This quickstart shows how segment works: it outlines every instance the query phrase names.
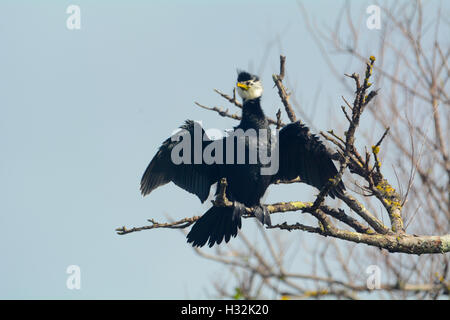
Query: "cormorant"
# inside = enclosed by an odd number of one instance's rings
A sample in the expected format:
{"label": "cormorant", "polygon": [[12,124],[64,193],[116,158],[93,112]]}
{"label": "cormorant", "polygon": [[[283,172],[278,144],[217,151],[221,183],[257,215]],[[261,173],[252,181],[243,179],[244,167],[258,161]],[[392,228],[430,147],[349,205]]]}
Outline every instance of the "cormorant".
{"label": "cormorant", "polygon": [[[237,77],[237,92],[243,100],[242,117],[239,125],[233,129],[237,133],[239,128],[246,133],[252,130],[257,133],[246,136],[231,135],[219,140],[210,140],[198,123],[188,120],[182,127],[178,139],[170,138],[163,143],[143,174],[141,182],[141,192],[145,196],[159,186],[172,182],[189,192],[195,194],[203,202],[208,198],[211,185],[217,183],[223,178],[227,179],[226,197],[235,204],[230,207],[212,206],[193,226],[187,237],[188,243],[200,247],[208,243],[211,248],[215,243],[228,242],[232,235],[234,238],[241,227],[241,217],[247,207],[254,208],[255,216],[263,223],[270,225],[270,216],[265,206],[260,201],[270,184],[278,180],[291,180],[300,176],[301,181],[320,189],[337,174],[336,168],[321,141],[304,125],[297,121],[284,126],[279,132],[278,141],[270,133],[269,123],[261,107],[262,85],[258,77],[242,70]],[[256,162],[249,162],[253,146],[258,150],[267,150],[267,156],[278,150],[278,170],[272,174],[261,174],[261,170],[270,167],[258,157]],[[196,133],[201,133],[200,144],[190,143],[188,148],[175,152],[186,138],[195,137]],[[342,181],[328,193],[333,198],[341,194],[346,189]],[[212,157],[222,161],[206,161],[203,157],[195,159],[196,155],[202,154],[209,149]],[[175,165],[172,155],[177,153],[186,161]],[[243,150],[245,154],[245,163],[239,163],[238,159]],[[234,139],[233,149],[225,148],[230,139]],[[223,154],[219,155],[216,147],[222,143]],[[244,142],[245,148],[240,150],[238,142]],[[261,136],[265,129],[268,134]],[[229,150],[233,150],[231,155]]]}

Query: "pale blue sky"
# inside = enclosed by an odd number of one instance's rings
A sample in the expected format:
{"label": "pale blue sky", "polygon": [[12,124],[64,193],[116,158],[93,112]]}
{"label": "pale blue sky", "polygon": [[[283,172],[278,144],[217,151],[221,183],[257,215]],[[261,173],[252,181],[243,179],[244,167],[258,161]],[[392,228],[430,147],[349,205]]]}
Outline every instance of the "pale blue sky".
{"label": "pale blue sky", "polygon": [[[214,87],[231,93],[238,67],[259,73],[265,85],[264,105],[267,114],[272,116],[281,105],[272,86],[271,74],[278,71],[280,53],[287,55],[289,80],[294,84],[295,95],[307,111],[314,101],[317,88],[321,88],[314,126],[327,130],[330,120],[325,117],[330,108],[339,108],[341,89],[327,73],[327,68],[306,29],[295,1],[178,1],[168,3],[161,1],[2,1],[0,5],[0,151],[0,223],[3,229],[0,235],[0,298],[56,298],[60,299],[123,298],[204,298],[211,279],[217,279],[221,266],[205,260],[196,255],[179,231],[158,229],[119,237],[113,230],[119,226],[144,225],[148,217],[164,222],[166,213],[176,218],[201,214],[206,208],[197,198],[172,185],[163,186],[144,199],[139,192],[139,183],[142,173],[161,143],[186,119],[202,120],[205,127],[229,128],[236,123],[197,108],[193,102],[231,107],[212,91]],[[320,25],[335,22],[343,1],[318,1],[302,1]],[[308,187],[272,187],[266,201],[305,199],[312,195]],[[66,288],[66,267],[73,264],[81,266],[82,289],[71,291]],[[66,7],[75,3],[81,7],[81,30],[70,31],[66,27]],[[338,58],[335,65],[341,73],[356,71],[346,69]],[[244,230],[252,231],[253,221],[244,221]],[[367,36],[377,36],[377,31],[367,31]]]}

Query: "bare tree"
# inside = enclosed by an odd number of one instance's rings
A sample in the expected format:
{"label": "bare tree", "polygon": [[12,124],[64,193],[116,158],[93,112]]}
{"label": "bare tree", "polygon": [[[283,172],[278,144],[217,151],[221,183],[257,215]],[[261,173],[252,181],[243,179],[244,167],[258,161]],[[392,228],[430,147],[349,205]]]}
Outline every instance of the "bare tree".
{"label": "bare tree", "polygon": [[[426,8],[418,1],[381,7],[384,20],[380,38],[368,46],[377,56],[366,57],[361,39],[361,29],[353,23],[351,8],[348,4],[342,9],[342,17],[333,29],[324,31],[312,22],[303,6],[299,4],[301,15],[336,79],[343,83],[348,97],[342,96],[342,127],[320,133],[330,146],[330,155],[340,163],[339,173],[321,190],[313,202],[297,201],[278,203],[267,206],[271,213],[297,212],[308,214],[298,216],[295,223],[284,222],[270,227],[281,231],[269,233],[259,225],[261,241],[250,241],[241,232],[239,246],[230,245],[218,248],[213,255],[200,249],[193,249],[202,257],[216,261],[225,265],[233,282],[222,279],[214,283],[215,296],[238,298],[315,298],[327,296],[352,299],[376,295],[380,298],[436,298],[449,294],[448,270],[450,245],[450,163],[448,152],[450,114],[448,88],[450,47],[445,36],[449,30],[449,22],[439,10],[433,12],[435,19],[424,19],[425,12],[429,15],[431,8]],[[286,75],[286,57],[280,56],[280,72],[272,77],[290,122],[297,121],[298,103],[292,103],[284,83]],[[157,228],[186,228],[200,218],[196,216],[166,223],[149,220],[152,224],[142,227],[118,228],[117,233],[122,234]],[[356,60],[366,64],[363,77],[356,73],[340,75],[330,53],[347,55],[352,63]],[[311,242],[300,239],[302,258],[298,257],[299,250],[283,242],[283,231],[298,231],[318,235],[323,240]],[[324,200],[329,191],[340,182],[344,173],[347,181],[352,181],[350,189],[335,206],[325,205]],[[383,129],[376,137],[370,130],[360,130],[361,117],[363,113]],[[221,180],[214,206],[233,206],[225,196],[226,180]],[[211,107],[196,103],[200,107],[215,112],[221,116],[239,120],[240,116],[219,107]],[[307,272],[299,273],[289,267],[289,259],[302,259],[309,268]],[[231,96],[217,90],[218,94],[234,106],[241,108],[234,91]],[[279,111],[269,122],[279,128],[284,125]],[[289,181],[279,181],[280,185],[302,182],[299,178]],[[372,82],[385,93],[376,97],[378,92]],[[340,31],[344,28],[349,31],[343,39]],[[247,208],[247,217],[253,218],[252,209]],[[373,263],[368,269],[367,260]]]}

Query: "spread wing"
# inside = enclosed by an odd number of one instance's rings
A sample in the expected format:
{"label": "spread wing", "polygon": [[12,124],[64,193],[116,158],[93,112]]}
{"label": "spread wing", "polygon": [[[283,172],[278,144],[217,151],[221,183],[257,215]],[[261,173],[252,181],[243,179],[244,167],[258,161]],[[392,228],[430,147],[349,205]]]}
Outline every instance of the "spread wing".
{"label": "spread wing", "polygon": [[[177,140],[170,138],[165,140],[152,160],[146,169],[141,180],[141,192],[144,196],[150,193],[156,188],[172,181],[177,185],[187,191],[196,195],[203,203],[209,195],[211,185],[218,181],[218,170],[215,164],[208,165],[203,162],[201,154],[199,158],[201,162],[196,165],[194,155],[200,151],[195,148],[194,138],[198,138],[201,143],[201,148],[200,152],[203,152],[204,147],[209,144],[212,140],[203,141],[203,137],[206,137],[205,132],[198,123],[187,119],[185,124],[179,128],[183,129],[177,134]],[[173,157],[178,159],[174,164]],[[185,160],[180,162],[180,157]],[[184,139],[190,139],[189,143]],[[182,142],[186,147],[182,148]],[[199,138],[198,133],[202,133]]]}
{"label": "spread wing", "polygon": [[[338,172],[334,164],[328,154],[324,145],[317,136],[311,133],[308,128],[299,122],[295,122],[285,126],[279,133],[279,168],[278,173],[274,176],[274,180],[289,180],[294,179],[300,176],[301,181],[320,189],[327,183],[329,179],[334,177]],[[342,181],[328,194],[333,198],[341,193],[346,189]]]}

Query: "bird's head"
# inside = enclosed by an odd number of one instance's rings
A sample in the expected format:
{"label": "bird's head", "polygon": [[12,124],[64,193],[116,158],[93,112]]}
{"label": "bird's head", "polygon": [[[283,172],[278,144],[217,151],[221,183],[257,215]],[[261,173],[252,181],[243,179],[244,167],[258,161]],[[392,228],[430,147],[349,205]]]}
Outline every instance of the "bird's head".
{"label": "bird's head", "polygon": [[244,100],[250,100],[255,99],[261,97],[263,90],[262,84],[258,76],[249,73],[245,71],[238,71],[237,86],[237,91],[240,97]]}

